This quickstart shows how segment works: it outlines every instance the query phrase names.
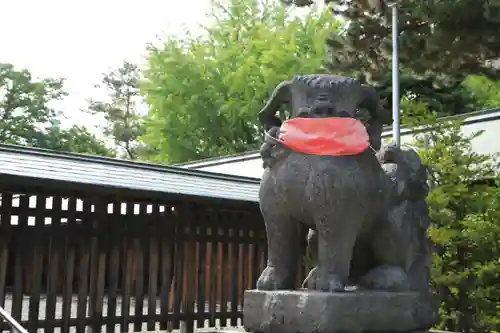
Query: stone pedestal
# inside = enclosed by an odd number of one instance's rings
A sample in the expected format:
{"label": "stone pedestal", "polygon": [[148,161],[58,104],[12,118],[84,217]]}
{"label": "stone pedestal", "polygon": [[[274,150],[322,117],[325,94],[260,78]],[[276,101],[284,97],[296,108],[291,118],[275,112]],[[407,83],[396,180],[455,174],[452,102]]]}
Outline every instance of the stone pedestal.
{"label": "stone pedestal", "polygon": [[410,292],[406,293],[365,291],[353,291],[341,293],[326,293],[310,291],[271,291],[249,290],[244,294],[243,323],[246,331],[261,333],[367,333],[426,332],[438,319],[438,304],[432,296]]}

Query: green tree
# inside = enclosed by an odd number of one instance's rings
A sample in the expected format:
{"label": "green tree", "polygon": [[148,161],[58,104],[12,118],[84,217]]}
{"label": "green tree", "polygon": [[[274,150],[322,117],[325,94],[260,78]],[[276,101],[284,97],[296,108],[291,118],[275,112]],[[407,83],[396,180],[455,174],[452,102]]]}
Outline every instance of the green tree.
{"label": "green tree", "polygon": [[10,64],[0,63],[0,142],[73,152],[106,155],[112,155],[112,151],[108,150],[103,142],[85,128],[80,126],[74,126],[68,129],[62,128],[58,119],[62,113],[49,106],[53,102],[59,100],[66,95],[63,89],[63,80],[47,78],[40,80],[33,79],[31,73],[26,70],[17,70]]}
{"label": "green tree", "polygon": [[74,125],[66,129],[61,129],[58,124],[58,122],[54,122],[53,126],[49,127],[38,140],[41,147],[48,149],[60,151],[74,152],[105,156],[114,157],[116,154],[114,150],[107,147],[106,146],[101,139],[97,138],[94,134],[90,133],[86,127]]}
{"label": "green tree", "polygon": [[148,153],[146,147],[138,142],[136,139],[144,133],[144,117],[140,115],[139,108],[141,105],[142,100],[139,93],[139,88],[140,72],[136,64],[125,61],[121,67],[103,75],[102,82],[97,87],[106,89],[109,97],[108,100],[102,101],[91,100],[86,111],[94,115],[99,115],[104,117],[106,123],[103,127],[103,132],[108,138],[112,139],[121,152],[120,157],[132,160],[138,159],[139,155]]}
{"label": "green tree", "polygon": [[[389,66],[392,46],[391,25],[392,25],[390,3],[397,3],[399,12],[400,62],[419,76],[431,73],[446,78],[463,80],[468,74],[484,75],[493,79],[500,79],[500,70],[494,63],[500,52],[500,37],[497,32],[500,28],[500,5],[499,1],[479,0],[444,0],[440,1],[390,0],[326,0],[333,12],[343,17],[349,24],[343,33],[331,35],[330,44],[336,51],[332,59],[334,63],[340,61],[339,66],[356,69],[363,68],[375,76],[380,75]],[[284,2],[307,6],[307,2],[290,0]]]}
{"label": "green tree", "polygon": [[182,36],[171,36],[160,47],[150,47],[147,68],[144,73],[145,78],[144,93],[150,106],[146,133],[142,140],[157,150],[154,159],[166,163],[175,163],[242,152],[257,148],[261,144],[257,115],[270,93],[278,83],[299,73],[318,73],[325,72],[323,65],[326,53],[324,41],[335,27],[328,12],[319,12],[313,9],[303,17],[297,17],[277,1],[234,0],[214,3],[210,23],[204,26],[205,34],[199,38],[188,33]]}
{"label": "green tree", "polygon": [[470,75],[464,82],[464,86],[472,93],[475,100],[480,103],[482,108],[496,108],[500,107],[500,80],[491,80],[484,76]]}
{"label": "green tree", "polygon": [[[344,22],[342,28],[331,34],[326,43],[330,49],[328,62],[330,70],[356,77],[362,82],[366,82],[376,85],[382,98],[389,103],[392,98],[391,77],[392,42],[392,27],[390,3],[397,2],[399,15],[399,36],[400,86],[401,96],[428,104],[430,111],[437,112],[440,116],[469,112],[485,106],[479,98],[485,93],[477,93],[470,91],[464,81],[469,75],[483,76],[483,80],[500,80],[500,72],[497,59],[500,49],[500,38],[496,32],[500,27],[500,3],[484,0],[423,1],[407,0],[325,0],[332,12]],[[300,0],[283,0],[284,3],[305,6],[318,1]]]}
{"label": "green tree", "polygon": [[[428,124],[427,137],[430,147],[421,151],[422,159],[431,167],[435,185],[428,198],[432,222],[429,233],[436,249],[433,260],[432,275],[433,287],[441,299],[440,317],[441,322],[438,328],[456,332],[498,332],[500,321],[498,315],[500,308],[500,260],[500,189],[497,187],[500,179],[498,173],[500,166],[497,156],[493,155],[475,153],[472,149],[471,140],[481,134],[480,132],[467,136],[461,132],[461,120],[439,122],[435,116],[429,116],[424,104],[413,104],[414,112],[427,113],[426,118],[420,118],[419,123]],[[424,147],[423,140],[418,140],[417,146]]]}

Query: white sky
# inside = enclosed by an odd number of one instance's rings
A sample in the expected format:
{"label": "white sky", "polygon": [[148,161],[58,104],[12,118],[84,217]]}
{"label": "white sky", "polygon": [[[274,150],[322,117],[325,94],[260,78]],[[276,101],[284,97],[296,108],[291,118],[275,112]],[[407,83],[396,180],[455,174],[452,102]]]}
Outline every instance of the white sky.
{"label": "white sky", "polygon": [[28,68],[36,77],[63,77],[67,79],[65,88],[71,94],[60,106],[65,112],[68,122],[91,126],[97,122],[78,111],[86,106],[86,99],[102,95],[92,87],[100,81],[101,74],[121,65],[123,59],[138,63],[143,60],[147,43],[156,41],[164,35],[177,32],[184,26],[192,28],[203,22],[209,7],[209,0],[79,0],[0,0],[0,8],[2,15],[0,22],[0,62],[8,62],[19,68]]}

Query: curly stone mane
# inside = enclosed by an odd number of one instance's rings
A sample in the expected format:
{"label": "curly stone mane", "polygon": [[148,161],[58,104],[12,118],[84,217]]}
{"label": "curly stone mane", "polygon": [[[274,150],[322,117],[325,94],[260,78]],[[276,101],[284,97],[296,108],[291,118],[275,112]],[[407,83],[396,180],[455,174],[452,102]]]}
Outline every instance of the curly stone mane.
{"label": "curly stone mane", "polygon": [[308,75],[297,75],[292,78],[292,82],[297,83],[303,84],[310,87],[315,88],[332,88],[341,85],[346,86],[360,85],[359,82],[352,78],[341,76],[325,74],[312,74]]}

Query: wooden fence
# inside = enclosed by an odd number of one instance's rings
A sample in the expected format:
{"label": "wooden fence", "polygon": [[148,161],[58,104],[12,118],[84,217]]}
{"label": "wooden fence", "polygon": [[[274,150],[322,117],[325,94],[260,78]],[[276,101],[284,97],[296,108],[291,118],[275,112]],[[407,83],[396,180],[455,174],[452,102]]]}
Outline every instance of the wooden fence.
{"label": "wooden fence", "polygon": [[[265,230],[257,205],[247,209],[184,201],[168,202],[135,201],[129,198],[70,196],[50,195],[39,193],[11,193],[4,191],[1,195],[0,222],[0,304],[31,332],[42,329],[46,332],[99,331],[104,327],[107,332],[150,331],[161,329],[178,329],[182,321],[195,327],[234,326],[240,325],[243,290],[252,288],[266,261]],[[4,322],[1,330],[9,329]]]}

